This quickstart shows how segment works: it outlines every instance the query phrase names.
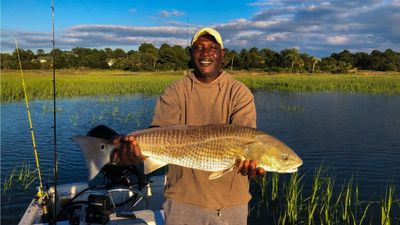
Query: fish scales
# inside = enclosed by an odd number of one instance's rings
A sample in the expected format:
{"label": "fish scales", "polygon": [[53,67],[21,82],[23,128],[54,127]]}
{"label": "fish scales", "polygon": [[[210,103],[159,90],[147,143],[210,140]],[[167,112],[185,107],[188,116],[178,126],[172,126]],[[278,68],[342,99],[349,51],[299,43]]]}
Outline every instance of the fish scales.
{"label": "fish scales", "polygon": [[231,126],[225,126],[218,125],[214,126],[210,125],[206,127],[190,127],[182,129],[164,129],[160,128],[150,129],[141,133],[134,133],[141,149],[142,153],[147,156],[179,165],[207,171],[225,170],[231,167],[239,156],[243,157],[245,153],[244,147],[246,143],[253,141],[255,136],[261,133],[253,128],[230,125]]}

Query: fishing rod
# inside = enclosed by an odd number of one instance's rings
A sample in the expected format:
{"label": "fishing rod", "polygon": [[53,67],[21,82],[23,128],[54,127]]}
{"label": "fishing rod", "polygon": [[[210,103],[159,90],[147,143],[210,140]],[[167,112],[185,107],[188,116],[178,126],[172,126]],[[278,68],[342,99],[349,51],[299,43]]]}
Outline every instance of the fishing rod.
{"label": "fishing rod", "polygon": [[25,102],[28,118],[29,123],[32,142],[34,152],[36,168],[38,174],[39,182],[39,189],[37,195],[38,201],[42,206],[43,210],[43,214],[46,215],[48,214],[47,206],[47,202],[48,196],[46,192],[44,192],[42,178],[40,167],[39,160],[35,138],[32,120],[31,116],[30,111],[28,96],[26,89],[26,86],[23,73],[21,60],[18,46],[17,39],[15,39],[16,49],[18,60],[21,77],[24,95]]}
{"label": "fishing rod", "polygon": [[56,121],[57,123],[56,116],[56,74],[55,69],[56,71],[55,62],[55,41],[54,20],[54,0],[52,0],[52,4],[51,8],[52,12],[52,49],[53,49],[52,54],[52,58],[53,80],[53,130],[54,152],[54,188],[53,209],[53,217],[54,223],[56,223],[57,209],[57,189],[58,177],[57,156],[57,141],[56,136],[57,138]]}

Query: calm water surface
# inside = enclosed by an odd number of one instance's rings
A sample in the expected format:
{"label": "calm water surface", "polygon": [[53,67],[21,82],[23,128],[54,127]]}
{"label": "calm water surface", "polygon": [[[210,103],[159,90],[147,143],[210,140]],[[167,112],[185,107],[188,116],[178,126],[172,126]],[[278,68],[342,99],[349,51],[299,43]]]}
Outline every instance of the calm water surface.
{"label": "calm water surface", "polygon": [[[346,94],[331,92],[305,93],[255,92],[258,117],[257,122],[258,128],[271,134],[282,140],[295,150],[304,161],[299,173],[305,174],[305,180],[310,179],[316,168],[323,165],[335,179],[339,183],[352,177],[358,182],[360,199],[365,200],[380,200],[389,184],[395,184],[397,189],[395,198],[399,199],[400,175],[400,96],[357,94]],[[139,95],[121,97],[78,98],[58,101],[58,122],[57,126],[59,158],[59,183],[86,180],[87,174],[84,159],[77,145],[70,140],[73,135],[84,134],[95,125],[106,124],[121,133],[126,133],[149,126],[156,97]],[[26,163],[34,166],[34,159],[27,117],[24,103],[1,103],[1,174],[2,188],[4,179],[12,169]],[[53,157],[52,101],[31,101],[31,111],[44,182],[51,182]],[[29,190],[24,191],[19,187],[1,196],[1,224],[17,224],[19,220],[35,192],[36,181]]]}

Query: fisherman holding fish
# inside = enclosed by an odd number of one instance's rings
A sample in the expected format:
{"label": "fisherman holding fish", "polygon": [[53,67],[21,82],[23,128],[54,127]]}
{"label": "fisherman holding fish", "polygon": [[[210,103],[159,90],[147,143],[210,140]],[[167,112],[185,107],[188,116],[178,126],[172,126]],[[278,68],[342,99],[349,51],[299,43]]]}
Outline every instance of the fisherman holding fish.
{"label": "fisherman holding fish", "polygon": [[[184,78],[169,85],[157,101],[151,126],[158,127],[177,125],[183,125],[200,126],[210,124],[234,124],[256,128],[256,112],[254,97],[249,89],[242,83],[233,79],[231,75],[221,69],[224,52],[224,48],[222,38],[216,30],[207,27],[199,30],[193,37],[190,50],[191,60],[194,70]],[[169,225],[176,224],[227,224],[231,225],[235,224],[242,225],[247,224],[248,210],[248,203],[250,198],[248,177],[254,177],[259,174],[264,174],[265,170],[257,167],[255,160],[244,160],[238,164],[234,171],[229,172],[217,179],[209,180],[210,172],[188,168],[170,164],[168,169],[165,196],[166,200],[163,206],[165,214],[165,224]],[[111,156],[111,161],[121,164],[129,164],[146,160],[145,156],[141,152],[138,142],[134,136],[126,136],[118,135],[111,139],[116,148]]]}
{"label": "fisherman holding fish", "polygon": [[[181,124],[197,126],[211,124],[233,124],[256,127],[256,110],[253,96],[250,90],[242,83],[233,79],[227,72],[221,70],[222,62],[224,55],[224,48],[222,39],[219,33],[211,28],[203,28],[196,32],[192,39],[190,52],[191,56],[191,62],[194,68],[193,72],[183,79],[171,84],[158,99],[155,109],[151,126],[164,126]],[[163,205],[165,216],[166,225],[179,224],[242,224],[247,224],[248,210],[248,201],[250,200],[248,176],[252,177],[266,172],[261,168],[257,168],[255,160],[244,160],[240,169],[231,172],[215,180],[208,180],[210,172],[197,170],[169,164],[165,194],[166,201]],[[133,136],[117,137],[112,142],[121,148],[112,155],[112,160],[121,163],[129,163],[133,161],[142,161],[146,159],[141,153],[137,142]]]}
{"label": "fisherman holding fish", "polygon": [[[247,224],[248,204],[250,198],[248,177],[253,177],[266,171],[282,173],[295,173],[303,162],[288,146],[276,138],[256,129],[256,114],[254,98],[249,89],[242,83],[235,80],[221,68],[224,51],[222,39],[219,33],[211,28],[202,28],[194,35],[190,50],[191,60],[194,70],[184,78],[169,85],[157,101],[153,117],[152,128],[135,131],[127,135],[119,135],[111,129],[102,125],[95,127],[85,136],[76,136],[72,139],[77,142],[83,151],[89,171],[89,179],[93,179],[101,168],[104,172],[105,168],[120,168],[139,163],[143,163],[145,175],[168,164],[167,181],[164,193],[166,200],[163,205],[166,225],[183,224],[192,225],[213,224],[235,224],[242,225]],[[115,172],[117,183],[123,182]]]}

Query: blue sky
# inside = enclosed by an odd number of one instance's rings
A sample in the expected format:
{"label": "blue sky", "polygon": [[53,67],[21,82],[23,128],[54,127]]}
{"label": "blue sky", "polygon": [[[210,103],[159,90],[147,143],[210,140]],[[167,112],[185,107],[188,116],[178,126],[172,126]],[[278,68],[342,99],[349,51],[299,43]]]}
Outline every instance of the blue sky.
{"label": "blue sky", "polygon": [[[389,48],[400,52],[400,0],[294,0],[239,0],[235,1],[157,0],[55,0],[56,47],[66,50],[76,47],[101,48],[109,47],[114,48],[119,47],[126,50],[135,49],[143,42],[152,43],[158,47],[163,43],[186,46],[190,38],[199,27],[208,26],[216,28],[222,35],[225,47],[237,50],[254,47],[261,49],[268,48],[278,51],[289,48],[296,48],[301,52],[320,57],[328,56],[332,53],[344,50],[370,52],[375,49],[383,51]],[[15,47],[14,38],[17,38],[20,48],[35,50],[39,48],[47,50],[51,48],[51,0],[2,0],[1,5],[1,52],[11,52]]]}

